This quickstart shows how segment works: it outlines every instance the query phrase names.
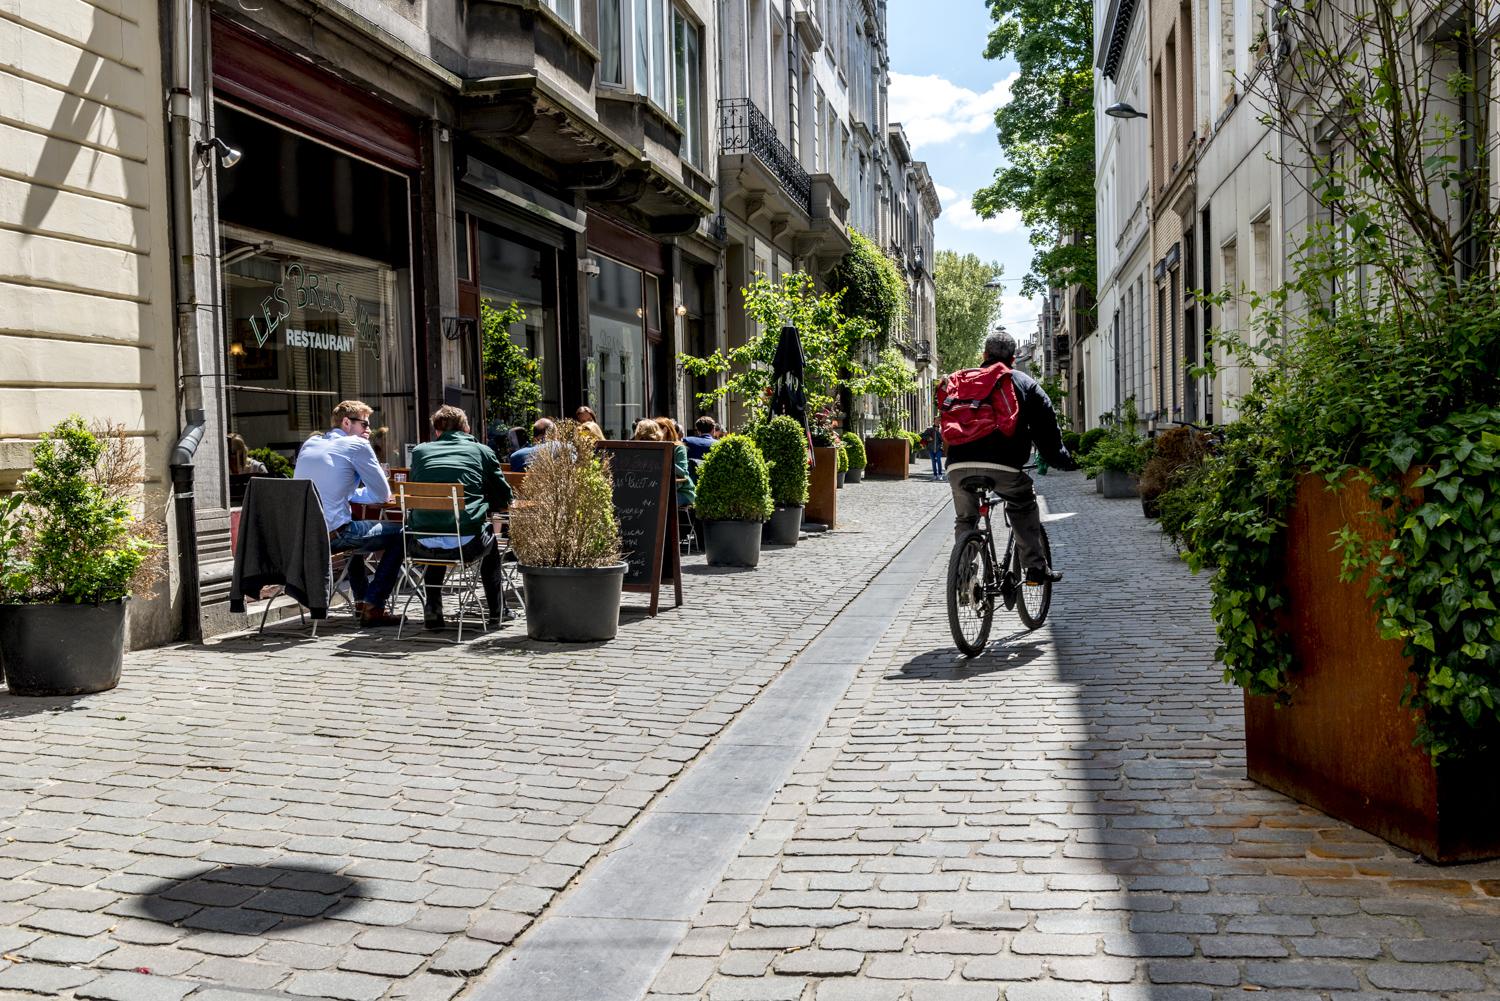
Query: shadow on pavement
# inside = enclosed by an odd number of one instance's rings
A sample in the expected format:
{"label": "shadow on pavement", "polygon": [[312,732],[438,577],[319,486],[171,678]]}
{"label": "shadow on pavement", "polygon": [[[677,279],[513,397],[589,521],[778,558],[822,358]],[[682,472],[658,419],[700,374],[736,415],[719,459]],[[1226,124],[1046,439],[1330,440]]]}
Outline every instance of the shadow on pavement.
{"label": "shadow on pavement", "polygon": [[160,922],[228,934],[260,935],[274,927],[290,928],[328,919],[349,909],[364,896],[357,880],[316,866],[293,863],[258,865],[224,865],[185,879],[167,879],[135,898],[142,916]]}
{"label": "shadow on pavement", "polygon": [[732,575],[746,573],[754,573],[757,568],[747,567],[718,567],[705,564],[683,565],[682,569],[683,575],[702,576],[715,576]]}
{"label": "shadow on pavement", "polygon": [[958,682],[990,674],[1018,669],[1036,660],[1046,652],[1047,644],[1038,640],[1015,642],[1018,638],[1030,635],[1029,631],[1019,631],[991,640],[982,655],[969,659],[964,658],[951,646],[945,646],[908,660],[897,673],[886,675],[889,680],[953,681]]}
{"label": "shadow on pavement", "polygon": [[40,697],[32,696],[13,696],[7,691],[0,695],[0,720],[16,719],[46,713],[57,713],[87,708],[79,702],[87,696]]}

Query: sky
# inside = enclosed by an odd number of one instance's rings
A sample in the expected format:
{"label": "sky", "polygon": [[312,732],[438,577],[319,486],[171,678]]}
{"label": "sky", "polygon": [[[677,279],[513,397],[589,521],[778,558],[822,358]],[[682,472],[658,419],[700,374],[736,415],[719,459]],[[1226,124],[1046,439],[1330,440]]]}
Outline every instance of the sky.
{"label": "sky", "polygon": [[1034,335],[1039,305],[1019,293],[1033,253],[1027,230],[1013,211],[988,221],[977,217],[969,203],[974,192],[990,183],[1002,157],[995,135],[993,112],[1006,101],[1018,72],[1014,60],[989,61],[982,56],[991,23],[984,0],[893,0],[888,6],[888,35],[891,72],[889,120],[903,124],[917,158],[926,161],[943,207],[935,228],[935,249],[977,254],[982,260],[999,262],[1004,268],[1000,322],[1021,341]]}

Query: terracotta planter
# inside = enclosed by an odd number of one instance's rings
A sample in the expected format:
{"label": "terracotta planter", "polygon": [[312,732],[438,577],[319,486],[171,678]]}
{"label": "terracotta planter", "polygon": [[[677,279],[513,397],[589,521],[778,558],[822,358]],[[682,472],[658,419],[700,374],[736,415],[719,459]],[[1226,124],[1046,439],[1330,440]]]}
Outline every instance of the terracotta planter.
{"label": "terracotta planter", "polygon": [[837,518],[837,450],[832,447],[813,447],[814,464],[810,470],[809,496],[804,515],[806,521],[824,524],[830,529],[836,528]]}
{"label": "terracotta planter", "polygon": [[865,443],[867,458],[867,464],[864,470],[865,475],[872,477],[886,477],[904,479],[908,477],[910,470],[910,443],[904,439],[896,439],[866,438]]}
{"label": "terracotta planter", "polygon": [[1500,798],[1492,795],[1500,754],[1434,768],[1426,752],[1412,745],[1417,729],[1412,713],[1401,706],[1401,695],[1412,675],[1399,641],[1381,640],[1365,582],[1339,582],[1340,554],[1332,549],[1332,534],[1348,521],[1372,535],[1374,509],[1363,486],[1351,480],[1340,493],[1328,493],[1320,477],[1304,477],[1288,518],[1285,571],[1291,601],[1282,622],[1291,637],[1299,666],[1291,704],[1278,709],[1268,697],[1245,697],[1247,769],[1251,779],[1438,863],[1454,863],[1500,856]]}

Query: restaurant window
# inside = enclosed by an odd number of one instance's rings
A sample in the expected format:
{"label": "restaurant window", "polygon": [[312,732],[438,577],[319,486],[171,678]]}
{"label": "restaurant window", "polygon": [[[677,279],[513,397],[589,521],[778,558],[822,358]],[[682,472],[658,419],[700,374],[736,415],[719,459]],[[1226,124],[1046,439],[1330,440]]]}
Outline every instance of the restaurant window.
{"label": "restaurant window", "polygon": [[589,280],[589,324],[592,346],[589,368],[591,401],[606,436],[613,439],[629,438],[636,421],[646,416],[645,381],[645,336],[646,304],[642,271],[601,256],[597,258],[600,273]]}
{"label": "restaurant window", "polygon": [[[343,399],[359,399],[372,406],[372,443],[384,464],[402,465],[406,445],[417,441],[410,336],[403,333],[401,281],[395,269],[381,263],[283,241],[266,234],[226,227],[224,280],[229,332],[228,356],[230,428],[252,448],[268,447],[293,460],[306,438],[329,429],[332,408]],[[247,249],[256,252],[233,259]]]}
{"label": "restaurant window", "polygon": [[481,298],[489,300],[494,309],[503,309],[514,301],[526,313],[525,319],[510,326],[511,341],[541,362],[542,397],[540,405],[544,415],[557,415],[562,411],[559,390],[559,353],[555,338],[557,327],[552,289],[556,287],[556,252],[549,248],[544,250],[513,239],[497,225],[481,221],[478,227],[477,245],[478,277]]}
{"label": "restaurant window", "polygon": [[[330,428],[332,408],[343,399],[359,399],[372,406],[372,444],[387,464],[403,465],[406,448],[418,440],[407,215],[410,195],[407,178],[285,129],[221,102],[215,109],[216,134],[246,154],[244,164],[219,176],[218,203],[222,237],[223,306],[226,326],[226,397],[229,432],[239,435],[250,449],[270,448],[292,461],[306,438]],[[244,485],[231,480],[232,503]]]}

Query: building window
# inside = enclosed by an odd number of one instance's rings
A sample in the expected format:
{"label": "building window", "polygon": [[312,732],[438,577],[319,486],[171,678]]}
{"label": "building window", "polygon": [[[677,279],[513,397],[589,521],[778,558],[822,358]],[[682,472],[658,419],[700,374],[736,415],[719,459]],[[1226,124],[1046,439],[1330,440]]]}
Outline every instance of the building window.
{"label": "building window", "polygon": [[624,86],[624,67],[623,63],[624,45],[621,4],[623,0],[599,0],[598,8],[600,63],[600,84],[619,86]]}
{"label": "building window", "polygon": [[674,60],[674,117],[683,131],[683,154],[692,164],[702,164],[702,113],[701,109],[702,95],[699,28],[674,8],[673,12]]}
{"label": "building window", "polygon": [[546,6],[555,13],[570,26],[577,30],[579,26],[578,18],[579,10],[579,0],[544,0]]}
{"label": "building window", "polygon": [[606,436],[613,439],[628,439],[635,422],[646,415],[645,379],[646,365],[646,301],[643,272],[600,255],[598,259],[600,273],[589,282],[589,328],[593,349],[590,361],[590,399]]}

